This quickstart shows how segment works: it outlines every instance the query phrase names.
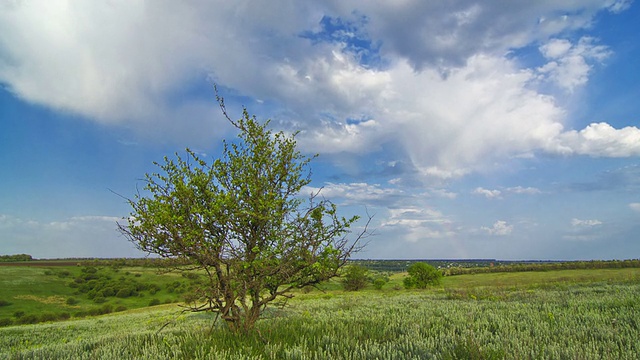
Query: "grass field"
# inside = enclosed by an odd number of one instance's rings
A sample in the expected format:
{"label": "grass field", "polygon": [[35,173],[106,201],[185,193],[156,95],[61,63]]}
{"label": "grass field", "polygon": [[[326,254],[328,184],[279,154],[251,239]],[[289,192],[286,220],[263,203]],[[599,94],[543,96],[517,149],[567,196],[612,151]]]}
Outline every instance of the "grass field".
{"label": "grass field", "polygon": [[[26,324],[59,319],[65,319],[145,307],[151,304],[171,303],[180,300],[180,295],[188,288],[190,281],[175,274],[158,274],[155,269],[139,267],[133,268],[94,267],[88,266],[1,266],[0,271],[0,326],[11,324]],[[122,293],[118,296],[118,291],[123,288],[133,289],[129,294]]]}
{"label": "grass field", "polygon": [[[300,293],[283,309],[271,309],[253,334],[243,336],[230,334],[221,326],[212,326],[212,314],[181,314],[175,303],[80,319],[31,325],[0,327],[0,359],[175,359],[508,359],[637,359],[640,347],[640,269],[605,269],[463,275],[444,278],[440,286],[422,291],[397,290],[404,274],[394,274],[382,290],[369,289],[350,293],[339,290],[336,282],[326,285],[329,290]],[[37,280],[26,278],[12,284],[14,293],[21,286],[32,287]],[[139,279],[147,275],[151,281],[158,281],[150,270],[142,269]],[[120,269],[133,275],[136,269]],[[51,296],[43,289],[39,296]],[[11,277],[25,274],[13,272]],[[0,289],[1,297],[8,296]],[[50,290],[56,287],[52,281]]]}

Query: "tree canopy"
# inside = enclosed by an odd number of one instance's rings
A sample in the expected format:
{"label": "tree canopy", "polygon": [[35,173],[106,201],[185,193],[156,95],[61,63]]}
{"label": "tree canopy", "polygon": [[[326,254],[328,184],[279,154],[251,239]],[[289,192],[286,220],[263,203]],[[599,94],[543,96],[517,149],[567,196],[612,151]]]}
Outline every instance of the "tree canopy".
{"label": "tree canopy", "polygon": [[335,276],[350,256],[361,248],[370,218],[360,232],[350,239],[351,227],[360,217],[339,217],[335,204],[314,192],[305,199],[300,197],[302,189],[311,182],[309,164],[312,159],[301,154],[296,148],[295,134],[275,133],[268,129],[269,121],[260,123],[244,109],[242,118],[234,122],[228,115],[222,99],[218,98],[223,114],[239,132],[236,141],[224,142],[222,157],[209,163],[188,148],[185,158],[176,153],[174,159],[165,156],[163,163],[155,163],[161,171],[145,175],[145,194],[138,193],[128,201],[133,210],[125,223],[119,225],[119,230],[142,251],[192,264],[187,269],[203,274],[205,280],[191,295],[191,311],[216,311],[233,331],[249,331],[269,303],[280,297],[290,297],[292,289],[317,284]]}
{"label": "tree canopy", "polygon": [[409,275],[403,281],[406,288],[416,288],[423,289],[430,285],[435,285],[439,284],[441,279],[443,275],[442,272],[437,269],[433,266],[429,264],[422,262],[415,262],[408,267],[407,271]]}

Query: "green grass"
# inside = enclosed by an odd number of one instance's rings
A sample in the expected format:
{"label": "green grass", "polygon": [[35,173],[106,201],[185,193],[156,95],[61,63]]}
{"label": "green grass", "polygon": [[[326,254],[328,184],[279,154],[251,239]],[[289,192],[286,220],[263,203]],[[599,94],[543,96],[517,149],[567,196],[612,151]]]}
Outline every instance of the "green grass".
{"label": "green grass", "polygon": [[[212,328],[213,314],[182,313],[175,304],[130,310],[114,314],[33,325],[0,327],[0,359],[285,359],[636,359],[640,349],[640,275],[640,269],[606,269],[482,274],[445,277],[441,285],[423,291],[398,289],[404,274],[394,274],[381,290],[370,288],[357,292],[341,291],[337,280],[325,285],[325,291],[298,292],[285,309],[270,308],[253,333],[242,335],[230,334],[220,323]],[[1,275],[13,280],[13,295],[21,288],[31,289],[42,280],[58,277],[27,271]],[[159,278],[151,269],[130,268],[117,271],[140,281],[162,281],[165,285],[185,278],[175,275]],[[43,297],[56,288],[52,282],[50,289],[41,289]],[[13,277],[32,274],[19,280]],[[0,306],[0,311],[12,306]],[[146,296],[131,301],[150,298]]]}
{"label": "green grass", "polygon": [[[87,315],[145,307],[152,303],[166,303],[180,301],[181,293],[189,285],[189,280],[175,274],[166,274],[160,275],[153,268],[124,268],[98,267],[96,274],[103,281],[117,287],[123,284],[155,284],[156,292],[149,289],[137,291],[136,295],[124,298],[112,296],[100,299],[90,298],[88,293],[81,291],[80,287],[89,281],[84,280],[78,284],[75,280],[88,274],[82,270],[88,267],[71,266],[37,267],[25,266],[2,266],[0,270],[0,305],[0,325],[33,323],[73,317],[82,317]],[[177,290],[171,288],[171,283],[184,284]]]}
{"label": "green grass", "polygon": [[323,359],[624,359],[636,359],[640,349],[640,284],[624,284],[592,283],[585,285],[574,284],[565,289],[535,289],[504,301],[451,300],[437,291],[416,291],[339,293],[329,298],[302,296],[295,300],[284,310],[272,310],[265,319],[259,321],[257,331],[247,335],[232,335],[221,326],[211,328],[212,317],[208,314],[181,314],[171,305],[86,319],[55,323],[2,328],[0,334],[0,359],[38,359],[42,358],[97,359]]}

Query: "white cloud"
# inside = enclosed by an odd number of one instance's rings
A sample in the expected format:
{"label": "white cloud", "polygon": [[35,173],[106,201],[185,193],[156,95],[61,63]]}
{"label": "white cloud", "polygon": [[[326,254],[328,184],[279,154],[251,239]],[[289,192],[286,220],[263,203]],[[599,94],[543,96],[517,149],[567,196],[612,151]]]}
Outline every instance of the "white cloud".
{"label": "white cloud", "polygon": [[472,191],[473,194],[482,195],[486,197],[487,198],[492,199],[497,198],[497,199],[501,198],[501,191],[499,190],[493,190],[485,189],[481,187],[478,187]]}
{"label": "white cloud", "polygon": [[492,227],[481,227],[481,230],[485,231],[487,234],[497,236],[506,236],[511,234],[513,230],[513,225],[509,225],[506,221],[499,220],[494,223]]}
{"label": "white cloud", "polygon": [[343,199],[345,204],[354,204],[359,205],[374,204],[383,204],[387,205],[396,201],[401,197],[406,197],[405,193],[401,190],[393,188],[383,188],[378,184],[356,183],[351,183],[347,184],[343,183],[335,183],[327,182],[324,187],[320,188],[308,186],[302,189],[301,194],[306,195],[319,193],[322,196],[328,199]]}
{"label": "white cloud", "polygon": [[606,123],[601,122],[588,125],[585,129],[578,131],[573,130],[564,132],[550,142],[548,150],[551,152],[567,155],[584,155],[598,157],[621,157],[640,156],[640,129],[634,126],[617,129]]}
{"label": "white cloud", "polygon": [[417,242],[424,239],[445,238],[455,236],[457,232],[454,227],[452,221],[447,218],[439,211],[427,208],[407,207],[408,208],[389,209],[390,213],[388,219],[381,224],[380,231],[384,233],[388,234],[394,231],[401,234],[403,239],[410,242]]}
{"label": "white cloud", "polygon": [[577,87],[586,83],[592,67],[588,62],[601,62],[612,53],[605,46],[599,45],[595,45],[595,40],[590,37],[582,37],[575,45],[564,39],[552,39],[547,43],[540,47],[540,51],[549,62],[537,70],[543,77],[555,83],[560,87],[571,92]]}
{"label": "white cloud", "polygon": [[630,203],[629,206],[632,210],[639,212],[640,212],[640,203]]}
{"label": "white cloud", "polygon": [[588,220],[582,220],[575,218],[574,217],[571,221],[571,225],[574,227],[592,227],[600,225],[604,224],[599,220],[594,219]]}
{"label": "white cloud", "polygon": [[518,186],[514,187],[510,187],[505,190],[509,192],[516,194],[520,194],[535,195],[543,193],[537,188],[531,187],[527,187]]}
{"label": "white cloud", "polygon": [[[202,143],[216,134],[215,121],[221,121],[211,98],[191,98],[183,95],[210,79],[236,94],[278,105],[282,120],[301,130],[300,145],[306,150],[328,154],[363,154],[389,147],[402,154],[424,180],[454,178],[491,167],[501,159],[541,151],[604,156],[637,153],[637,128],[608,131],[608,144],[587,139],[585,131],[562,133],[566,114],[552,96],[536,91],[535,84],[542,72],[546,78],[571,89],[586,82],[592,61],[601,61],[609,52],[586,36],[574,44],[556,38],[574,30],[588,28],[594,16],[601,10],[620,11],[627,6],[625,1],[533,2],[507,8],[500,2],[460,2],[441,4],[421,1],[387,2],[336,1],[308,2],[279,1],[262,4],[247,1],[217,2],[132,3],[128,1],[90,2],[71,5],[63,1],[51,1],[12,2],[0,4],[0,82],[24,100],[84,116],[98,122],[129,127],[154,136],[197,137]],[[379,45],[383,65],[362,64],[361,55],[351,52],[343,42],[315,42],[300,36],[303,32],[317,31],[323,15],[349,20],[364,16],[357,29]],[[541,49],[552,64],[542,70],[522,69],[518,59],[506,56],[511,50],[536,43],[546,43]],[[363,119],[353,123],[346,119]]]}

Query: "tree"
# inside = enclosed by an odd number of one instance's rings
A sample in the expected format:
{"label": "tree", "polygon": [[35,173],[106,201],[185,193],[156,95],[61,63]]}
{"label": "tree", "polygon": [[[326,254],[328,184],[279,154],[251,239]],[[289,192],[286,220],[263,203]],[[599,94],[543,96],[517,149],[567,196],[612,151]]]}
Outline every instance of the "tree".
{"label": "tree", "polygon": [[439,284],[442,277],[442,273],[433,266],[423,262],[414,262],[407,270],[409,276],[403,279],[405,288],[416,288],[423,289],[430,285],[435,285]]}
{"label": "tree", "polygon": [[164,163],[154,163],[162,171],[145,175],[147,197],[139,193],[128,201],[133,209],[125,224],[118,224],[119,230],[142,251],[177,261],[176,269],[205,273],[205,283],[189,295],[191,311],[216,311],[231,330],[245,332],[250,330],[269,303],[279,298],[290,298],[292,289],[316,284],[336,276],[349,257],[363,246],[361,241],[366,235],[370,217],[363,229],[355,238],[349,239],[350,227],[358,220],[357,216],[346,218],[338,216],[336,205],[314,193],[306,201],[299,197],[300,193],[310,182],[309,162],[313,159],[303,156],[296,148],[295,134],[274,133],[267,129],[269,121],[261,124],[245,108],[241,119],[234,121],[228,116],[223,100],[217,97],[225,118],[239,131],[237,141],[224,142],[222,157],[209,164],[189,148],[185,159],[176,153],[174,159],[164,157]]}
{"label": "tree", "polygon": [[347,266],[342,278],[343,288],[348,291],[357,291],[362,289],[366,286],[369,281],[368,276],[368,270],[366,267],[359,265],[351,265]]}

